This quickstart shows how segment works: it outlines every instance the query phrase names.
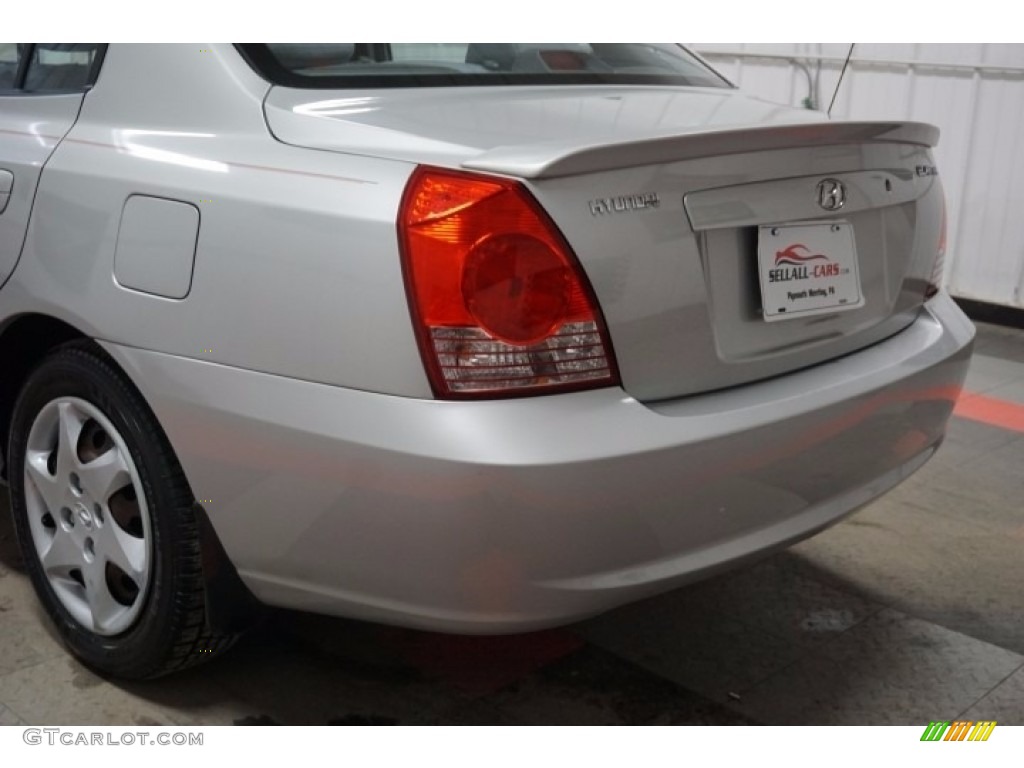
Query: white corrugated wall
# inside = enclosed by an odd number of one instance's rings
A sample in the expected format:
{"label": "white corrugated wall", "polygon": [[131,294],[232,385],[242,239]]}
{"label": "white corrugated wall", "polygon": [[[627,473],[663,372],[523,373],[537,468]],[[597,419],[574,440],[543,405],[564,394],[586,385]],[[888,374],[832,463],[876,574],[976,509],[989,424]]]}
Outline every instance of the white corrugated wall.
{"label": "white corrugated wall", "polygon": [[[856,44],[831,114],[835,118],[920,120],[938,125],[943,133],[936,154],[948,201],[949,236],[945,270],[946,287],[956,296],[1024,308],[1024,44]],[[691,46],[746,93],[773,101],[802,106],[808,97],[822,109],[827,109],[850,44],[695,44]]]}

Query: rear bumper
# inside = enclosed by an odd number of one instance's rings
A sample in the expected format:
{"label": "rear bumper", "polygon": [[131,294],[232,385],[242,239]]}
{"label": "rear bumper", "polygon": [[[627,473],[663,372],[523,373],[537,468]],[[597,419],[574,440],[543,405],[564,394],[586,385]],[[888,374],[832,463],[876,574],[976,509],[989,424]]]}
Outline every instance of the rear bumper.
{"label": "rear bumper", "polygon": [[138,384],[166,429],[195,491],[242,578],[259,598],[270,604],[440,630],[485,633],[523,630],[563,623],[675,586],[820,530],[894,486],[924,463],[939,445],[968,366],[974,328],[944,293],[929,302],[917,321],[898,335],[851,356],[779,378],[713,394],[645,406],[617,389],[495,402],[436,402],[352,391],[107,344],[108,348]]}

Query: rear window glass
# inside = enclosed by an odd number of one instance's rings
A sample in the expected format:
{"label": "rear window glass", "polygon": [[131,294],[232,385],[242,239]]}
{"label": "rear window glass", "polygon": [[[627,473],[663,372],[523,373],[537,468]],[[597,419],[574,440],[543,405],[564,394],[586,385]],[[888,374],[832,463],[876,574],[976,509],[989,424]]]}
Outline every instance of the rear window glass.
{"label": "rear window glass", "polygon": [[19,95],[79,92],[84,90],[96,81],[106,45],[98,43],[47,43],[25,44],[0,43],[0,91],[12,91]]}
{"label": "rear window glass", "polygon": [[730,84],[682,47],[670,44],[582,43],[337,43],[329,44],[239,44],[242,54],[264,77],[280,85],[309,88],[400,87],[421,86],[549,84],[662,84],[730,88]]}
{"label": "rear window glass", "polygon": [[37,92],[60,92],[81,90],[92,82],[97,59],[103,44],[41,43],[36,45],[33,50],[33,57],[29,62],[23,86],[24,91]]}
{"label": "rear window glass", "polygon": [[0,90],[14,89],[20,58],[22,54],[22,49],[28,47],[22,44],[8,43],[0,43]]}

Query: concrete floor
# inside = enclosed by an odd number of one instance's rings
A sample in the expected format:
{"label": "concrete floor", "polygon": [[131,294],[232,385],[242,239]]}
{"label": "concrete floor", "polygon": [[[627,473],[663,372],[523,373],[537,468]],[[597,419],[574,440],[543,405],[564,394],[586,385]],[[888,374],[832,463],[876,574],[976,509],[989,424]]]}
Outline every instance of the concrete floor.
{"label": "concrete floor", "polygon": [[1024,430],[1024,332],[982,325],[967,391],[993,399],[987,422],[957,417],[939,454],[906,484],[832,529],[756,565],[561,630],[504,638],[460,638],[279,611],[221,661],[145,685],[101,680],[67,656],[46,625],[19,563],[5,499],[0,495],[0,724],[515,724],[924,724],[933,719],[995,719],[1001,724],[1024,724]]}

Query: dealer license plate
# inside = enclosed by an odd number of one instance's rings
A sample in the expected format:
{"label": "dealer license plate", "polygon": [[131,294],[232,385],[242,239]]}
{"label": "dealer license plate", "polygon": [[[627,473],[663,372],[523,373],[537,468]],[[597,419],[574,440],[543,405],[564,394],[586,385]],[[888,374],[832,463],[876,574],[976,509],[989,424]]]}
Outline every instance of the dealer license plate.
{"label": "dealer license plate", "polygon": [[764,319],[769,322],[847,310],[863,306],[864,300],[861,290],[853,228],[848,222],[831,222],[760,226],[758,236],[758,261]]}

